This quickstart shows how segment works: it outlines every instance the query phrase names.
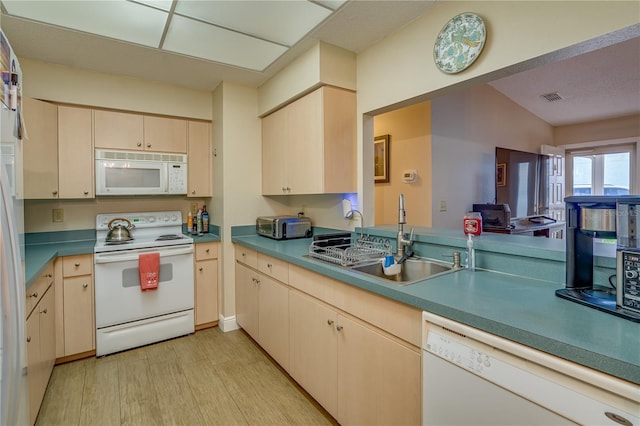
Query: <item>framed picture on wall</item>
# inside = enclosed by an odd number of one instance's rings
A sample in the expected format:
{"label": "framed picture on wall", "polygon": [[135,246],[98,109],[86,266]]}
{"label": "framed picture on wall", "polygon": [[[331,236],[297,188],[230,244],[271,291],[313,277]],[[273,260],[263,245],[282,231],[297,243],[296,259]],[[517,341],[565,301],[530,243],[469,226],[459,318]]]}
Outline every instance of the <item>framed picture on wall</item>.
{"label": "framed picture on wall", "polygon": [[375,183],[384,183],[389,182],[389,145],[390,135],[382,135],[374,138],[374,179]]}
{"label": "framed picture on wall", "polygon": [[496,182],[497,186],[506,186],[506,174],[507,172],[506,167],[506,163],[498,163],[496,169]]}

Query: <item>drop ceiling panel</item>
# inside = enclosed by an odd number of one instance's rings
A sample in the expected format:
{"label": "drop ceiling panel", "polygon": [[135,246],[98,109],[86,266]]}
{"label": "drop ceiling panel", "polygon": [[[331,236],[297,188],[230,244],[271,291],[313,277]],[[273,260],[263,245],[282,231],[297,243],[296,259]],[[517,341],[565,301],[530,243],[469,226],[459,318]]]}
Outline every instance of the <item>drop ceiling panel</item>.
{"label": "drop ceiling panel", "polygon": [[235,32],[226,30],[210,25],[179,16],[174,16],[166,36],[163,49],[213,61],[234,65],[253,70],[263,70],[288,49],[285,47]]}
{"label": "drop ceiling panel", "polygon": [[326,8],[307,1],[197,1],[179,0],[176,5],[175,12],[184,15],[196,18],[223,27],[288,46],[292,46],[317,25],[330,15],[332,11]]}
{"label": "drop ceiling panel", "polygon": [[72,29],[126,41],[147,46],[157,47],[160,41],[168,13],[138,4],[122,0],[115,1],[2,1],[9,14]]}

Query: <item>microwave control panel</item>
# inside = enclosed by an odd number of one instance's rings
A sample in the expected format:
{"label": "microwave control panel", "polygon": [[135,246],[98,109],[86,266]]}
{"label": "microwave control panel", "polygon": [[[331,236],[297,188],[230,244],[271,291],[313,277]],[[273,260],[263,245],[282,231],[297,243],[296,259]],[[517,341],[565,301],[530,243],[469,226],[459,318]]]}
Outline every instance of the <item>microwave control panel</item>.
{"label": "microwave control panel", "polygon": [[187,163],[168,163],[168,194],[187,194]]}
{"label": "microwave control panel", "polygon": [[618,297],[617,304],[622,308],[636,312],[640,312],[640,251],[632,251],[622,250],[618,252],[618,282],[617,289]]}

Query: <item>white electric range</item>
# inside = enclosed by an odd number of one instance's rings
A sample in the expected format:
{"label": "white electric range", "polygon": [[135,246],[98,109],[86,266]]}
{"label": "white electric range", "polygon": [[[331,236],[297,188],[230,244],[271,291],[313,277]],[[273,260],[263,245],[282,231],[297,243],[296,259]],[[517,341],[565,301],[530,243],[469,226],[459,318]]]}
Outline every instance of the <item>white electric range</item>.
{"label": "white electric range", "polygon": [[[182,214],[178,211],[156,212],[101,214],[96,217],[96,243],[94,247],[95,299],[96,327],[96,355],[100,356],[187,334],[194,332],[194,281],[193,270],[194,252],[193,239],[182,234]],[[142,291],[140,287],[138,262],[140,254],[158,252],[160,259],[158,289]],[[107,241],[108,230],[120,224],[127,229],[130,225],[131,240],[112,242]]]}

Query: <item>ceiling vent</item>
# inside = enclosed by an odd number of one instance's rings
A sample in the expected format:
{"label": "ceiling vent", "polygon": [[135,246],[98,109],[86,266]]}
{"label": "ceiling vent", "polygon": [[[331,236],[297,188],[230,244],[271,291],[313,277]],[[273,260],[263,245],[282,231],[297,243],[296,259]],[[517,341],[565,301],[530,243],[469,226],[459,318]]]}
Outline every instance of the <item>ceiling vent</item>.
{"label": "ceiling vent", "polygon": [[551,92],[553,93],[547,93],[540,96],[549,102],[554,102],[559,101],[564,99],[563,97],[556,92]]}

